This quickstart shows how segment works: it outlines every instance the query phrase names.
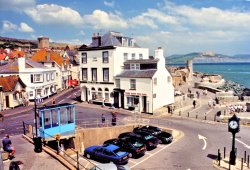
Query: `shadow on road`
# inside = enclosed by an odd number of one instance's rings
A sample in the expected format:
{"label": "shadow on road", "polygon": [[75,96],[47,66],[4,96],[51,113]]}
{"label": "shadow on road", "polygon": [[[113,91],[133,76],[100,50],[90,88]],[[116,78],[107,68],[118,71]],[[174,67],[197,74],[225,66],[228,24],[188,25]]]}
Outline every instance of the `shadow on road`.
{"label": "shadow on road", "polygon": [[216,160],[217,159],[217,155],[212,154],[208,154],[207,157],[211,159]]}

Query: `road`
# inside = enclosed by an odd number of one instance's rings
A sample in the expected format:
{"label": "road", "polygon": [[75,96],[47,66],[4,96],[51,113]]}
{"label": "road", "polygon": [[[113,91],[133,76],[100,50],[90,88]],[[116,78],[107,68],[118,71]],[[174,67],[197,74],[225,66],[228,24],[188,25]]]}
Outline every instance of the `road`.
{"label": "road", "polygon": [[[231,135],[228,131],[227,124],[218,123],[185,118],[167,116],[169,117],[154,118],[148,119],[148,123],[164,127],[180,130],[184,133],[184,137],[170,145],[161,145],[156,149],[146,153],[146,155],[138,159],[131,159],[128,164],[131,168],[136,170],[145,169],[149,170],[154,169],[161,170],[170,169],[198,169],[214,169],[212,165],[212,160],[216,158],[218,149],[220,149],[223,156],[223,148],[226,147],[226,155],[228,156],[231,149],[231,144],[232,142]],[[0,123],[0,135],[1,139],[7,132],[11,135],[22,134],[22,121],[26,121],[33,122],[33,118],[34,112],[31,110],[27,112],[6,117],[3,122]],[[94,108],[85,107],[81,104],[76,104],[77,118],[77,124],[80,124],[82,120],[91,119],[101,120],[101,112],[105,114],[107,120],[111,119],[110,109],[103,110],[100,105]],[[242,157],[245,150],[250,155],[250,135],[249,137],[250,128],[242,126],[240,132],[235,136],[237,137],[236,146],[238,149],[238,156]],[[62,96],[58,96],[55,101],[58,103],[65,102],[74,103],[75,94],[79,95],[79,89],[74,89],[67,92]],[[118,119],[126,119],[133,115],[119,115]],[[205,138],[199,139],[199,135],[205,137]],[[202,112],[202,107],[198,109]],[[204,105],[203,109],[207,110]]]}

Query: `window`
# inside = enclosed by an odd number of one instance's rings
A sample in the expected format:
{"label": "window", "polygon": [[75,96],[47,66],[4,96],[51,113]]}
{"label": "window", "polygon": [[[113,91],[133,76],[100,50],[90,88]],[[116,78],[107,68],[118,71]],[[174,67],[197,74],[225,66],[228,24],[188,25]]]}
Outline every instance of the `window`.
{"label": "window", "polygon": [[103,99],[102,90],[101,88],[98,88],[98,92],[97,96],[98,100],[102,100]]}
{"label": "window", "polygon": [[136,80],[134,79],[130,79],[130,89],[135,90],[136,88]]}
{"label": "window", "polygon": [[140,70],[140,64],[130,64],[130,70]]}
{"label": "window", "polygon": [[33,91],[30,91],[29,94],[30,97],[33,97]]}
{"label": "window", "polygon": [[143,59],[143,54],[140,53],[139,55],[139,59]]}
{"label": "window", "polygon": [[82,61],[83,65],[85,63],[87,63],[87,53],[82,53]]}
{"label": "window", "polygon": [[109,82],[109,68],[103,68],[103,81],[105,82]]}
{"label": "window", "polygon": [[129,106],[133,106],[138,105],[139,101],[139,97],[137,96],[127,96],[127,105]]}
{"label": "window", "polygon": [[51,73],[51,80],[54,80],[55,78],[54,73]]}
{"label": "window", "polygon": [[52,62],[52,67],[55,67],[55,62]]}
{"label": "window", "polygon": [[50,74],[48,73],[46,74],[47,80],[48,81],[50,81]]}
{"label": "window", "polygon": [[103,59],[103,63],[108,63],[109,61],[109,55],[108,51],[104,51],[102,55]]}
{"label": "window", "polygon": [[92,81],[97,81],[97,68],[92,68]]}
{"label": "window", "polygon": [[120,79],[116,79],[115,82],[116,87],[119,88],[120,88]]}
{"label": "window", "polygon": [[128,60],[128,53],[124,53],[124,61]]}
{"label": "window", "polygon": [[13,94],[13,99],[16,100],[17,100],[17,94]]}
{"label": "window", "polygon": [[132,53],[132,60],[136,59],[135,58],[135,53]]}
{"label": "window", "polygon": [[87,69],[88,68],[82,68],[82,81],[87,81],[88,80]]}
{"label": "window", "polygon": [[96,93],[95,88],[91,88],[92,100],[95,100],[97,96],[96,97]]}
{"label": "window", "polygon": [[42,95],[41,96],[42,92],[41,94],[42,90],[43,89],[36,89],[35,92],[37,98],[40,98]]}
{"label": "window", "polygon": [[157,85],[157,78],[154,78],[153,82],[154,80],[154,85]]}
{"label": "window", "polygon": [[107,88],[105,88],[105,101],[109,101],[109,89]]}
{"label": "window", "polygon": [[43,75],[41,74],[34,74],[32,75],[31,76],[31,83],[34,83],[32,82],[36,83],[43,82]]}

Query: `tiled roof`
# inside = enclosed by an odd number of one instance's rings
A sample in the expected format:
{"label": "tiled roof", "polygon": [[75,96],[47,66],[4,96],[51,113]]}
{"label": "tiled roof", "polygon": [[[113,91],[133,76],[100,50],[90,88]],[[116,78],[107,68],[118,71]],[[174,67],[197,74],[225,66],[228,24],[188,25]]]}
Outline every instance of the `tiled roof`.
{"label": "tiled roof", "polygon": [[16,58],[24,57],[25,56],[25,52],[23,51],[13,51],[13,57]]}
{"label": "tiled roof", "polygon": [[6,56],[5,53],[0,53],[0,60],[4,60]]}
{"label": "tiled roof", "polygon": [[6,92],[10,91],[14,91],[17,83],[20,82],[20,83],[24,89],[25,87],[25,85],[18,76],[8,76],[6,77],[0,77],[0,86],[4,87],[3,88],[3,91]]}
{"label": "tiled roof", "polygon": [[160,60],[158,59],[138,59],[140,60],[137,59],[135,60],[127,60],[123,63],[126,64],[134,63],[147,64],[156,63]]}
{"label": "tiled roof", "polygon": [[120,74],[116,75],[116,77],[132,78],[152,78],[157,70],[155,69],[151,69],[149,70],[125,70]]}
{"label": "tiled roof", "polygon": [[69,59],[67,58],[64,58],[61,56],[57,53],[53,51],[46,51],[45,49],[41,49],[41,50],[34,54],[31,58],[31,60],[38,62],[55,62],[60,66],[62,66],[64,61],[64,59],[66,60],[66,64],[68,65],[69,63]]}

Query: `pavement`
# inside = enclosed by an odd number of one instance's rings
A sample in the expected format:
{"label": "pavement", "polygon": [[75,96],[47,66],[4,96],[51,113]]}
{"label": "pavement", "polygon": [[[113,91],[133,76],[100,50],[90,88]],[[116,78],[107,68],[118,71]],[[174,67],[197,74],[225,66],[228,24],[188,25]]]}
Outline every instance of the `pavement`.
{"label": "pavement", "polygon": [[58,169],[62,170],[66,170],[67,168],[62,165],[62,164],[45,152],[38,153],[34,152],[34,145],[30,143],[20,135],[16,135],[18,136],[10,136],[12,143],[16,150],[14,159],[10,160],[3,161],[4,166],[4,170],[10,169],[9,168],[9,166],[12,161],[14,161],[18,163],[21,170],[37,170],[41,169],[54,170]]}

